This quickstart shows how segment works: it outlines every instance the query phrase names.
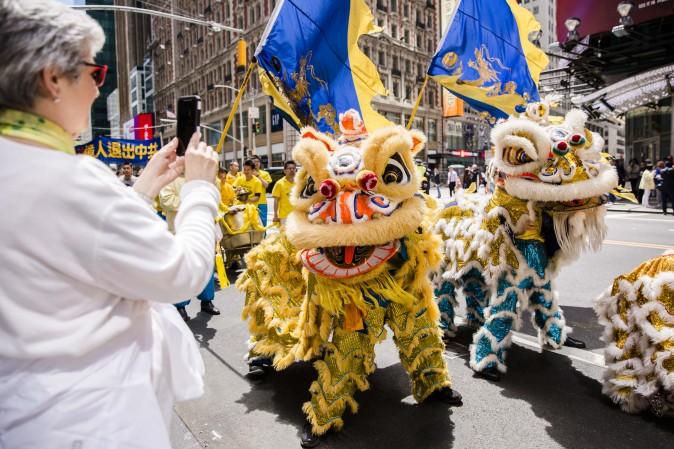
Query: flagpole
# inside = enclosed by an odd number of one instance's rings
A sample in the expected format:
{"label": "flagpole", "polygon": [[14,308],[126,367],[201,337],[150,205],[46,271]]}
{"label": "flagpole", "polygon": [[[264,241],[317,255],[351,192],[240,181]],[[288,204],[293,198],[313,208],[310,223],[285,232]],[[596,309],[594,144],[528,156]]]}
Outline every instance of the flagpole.
{"label": "flagpole", "polygon": [[409,120],[407,124],[407,129],[411,129],[413,122],[420,104],[423,97],[423,93],[428,82],[429,78],[428,74],[425,75],[424,81],[419,92],[413,109],[410,116]]}
{"label": "flagpole", "polygon": [[[253,70],[256,66],[256,62],[251,62],[248,67],[243,80],[231,109],[223,130],[221,137],[216,148],[216,153],[221,153],[227,134],[232,123],[234,117],[239,107],[241,99],[250,79]],[[241,136],[242,141],[244,136]]]}

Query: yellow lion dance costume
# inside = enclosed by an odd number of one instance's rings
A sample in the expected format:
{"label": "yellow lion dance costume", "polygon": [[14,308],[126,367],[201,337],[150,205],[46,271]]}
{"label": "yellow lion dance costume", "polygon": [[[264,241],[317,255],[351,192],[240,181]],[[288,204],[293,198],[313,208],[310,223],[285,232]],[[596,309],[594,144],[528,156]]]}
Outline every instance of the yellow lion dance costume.
{"label": "yellow lion dance costume", "polygon": [[342,416],[347,406],[354,414],[358,407],[353,394],[369,388],[367,376],[375,370],[374,345],[386,338],[385,324],[392,330],[402,364],[410,376],[413,395],[419,403],[432,396],[452,405],[460,405],[461,396],[453,390],[442,354],[444,349],[438,324],[439,316],[428,274],[440,261],[439,240],[430,233],[424,219],[426,208],[424,200],[418,193],[419,183],[412,157],[423,147],[426,138],[420,133],[397,126],[378,130],[368,137],[357,112],[349,111],[340,116],[341,138],[337,141],[310,128],[303,129],[301,139],[293,151],[293,159],[300,165],[291,199],[294,205],[285,232],[267,239],[246,257],[248,268],[236,285],[247,293],[243,316],[249,322],[252,360],[264,356],[272,358],[275,370],[283,369],[295,361],[314,359],[319,378],[310,386],[311,400],[302,406],[311,426],[306,425],[302,438],[303,447],[312,447],[326,431],[343,427]]}
{"label": "yellow lion dance costume", "polygon": [[674,251],[645,262],[631,272],[617,277],[614,281],[612,287],[597,300],[595,307],[600,322],[605,328],[603,339],[607,344],[605,355],[607,368],[604,374],[603,393],[608,396],[626,412],[637,413],[649,410],[657,416],[674,415]]}

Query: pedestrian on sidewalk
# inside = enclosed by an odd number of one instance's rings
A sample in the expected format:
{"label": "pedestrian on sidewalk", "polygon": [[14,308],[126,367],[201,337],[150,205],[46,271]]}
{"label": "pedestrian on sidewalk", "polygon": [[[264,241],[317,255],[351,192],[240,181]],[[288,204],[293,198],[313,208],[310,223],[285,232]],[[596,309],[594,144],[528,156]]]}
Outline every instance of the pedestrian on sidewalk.
{"label": "pedestrian on sidewalk", "polygon": [[625,187],[626,181],[626,172],[624,162],[624,156],[622,153],[618,153],[618,157],[614,160],[617,173],[618,177],[618,183],[621,187]]}
{"label": "pedestrian on sidewalk", "polygon": [[661,201],[663,213],[665,216],[667,213],[667,203],[670,202],[672,206],[672,210],[674,215],[674,169],[672,161],[668,160],[665,164],[665,168],[661,171],[660,175],[662,180],[661,187],[661,191],[662,201]]}
{"label": "pedestrian on sidewalk", "polygon": [[643,190],[643,194],[642,198],[641,203],[643,207],[650,207],[649,205],[650,195],[653,190],[655,190],[655,184],[654,179],[653,166],[650,160],[646,160],[646,166],[641,178],[639,189]]}
{"label": "pedestrian on sidewalk", "polygon": [[638,201],[642,200],[641,199],[638,192],[639,190],[639,182],[641,177],[641,173],[640,166],[636,158],[632,158],[630,161],[626,171],[632,193],[636,196]]}
{"label": "pedestrian on sidewalk", "polygon": [[441,198],[441,194],[440,185],[441,182],[440,177],[440,173],[436,166],[434,169],[433,167],[433,183],[434,183],[437,190],[437,199]]}
{"label": "pedestrian on sidewalk", "polygon": [[459,177],[457,173],[454,169],[455,168],[450,167],[448,171],[448,185],[449,189],[450,197],[454,197],[456,187],[459,182]]}
{"label": "pedestrian on sidewalk", "polygon": [[[106,67],[96,64],[94,57],[103,46],[105,36],[99,24],[86,14],[53,0],[0,0],[0,150],[3,158],[0,171],[4,192],[0,197],[0,252],[4,255],[0,270],[0,447],[7,448],[106,448],[171,449],[169,432],[174,400],[193,399],[203,393],[203,362],[192,334],[169,304],[197,293],[206,281],[212,264],[219,193],[213,182],[217,165],[217,154],[193,137],[184,159],[176,157],[176,139],[155,154],[131,189],[123,185],[104,163],[92,157],[74,154],[74,138],[87,128],[92,106],[105,79]],[[155,214],[151,202],[161,188],[184,171],[186,180],[175,236],[167,232],[166,223]]]}

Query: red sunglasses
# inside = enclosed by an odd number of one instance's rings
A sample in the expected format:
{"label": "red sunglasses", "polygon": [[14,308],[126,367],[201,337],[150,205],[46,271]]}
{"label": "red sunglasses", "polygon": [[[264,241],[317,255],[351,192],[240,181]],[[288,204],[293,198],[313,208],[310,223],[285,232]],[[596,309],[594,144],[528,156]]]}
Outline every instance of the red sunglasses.
{"label": "red sunglasses", "polygon": [[101,87],[104,83],[108,69],[108,65],[102,65],[85,62],[82,62],[83,65],[94,68],[94,70],[90,73],[95,82],[97,87]]}

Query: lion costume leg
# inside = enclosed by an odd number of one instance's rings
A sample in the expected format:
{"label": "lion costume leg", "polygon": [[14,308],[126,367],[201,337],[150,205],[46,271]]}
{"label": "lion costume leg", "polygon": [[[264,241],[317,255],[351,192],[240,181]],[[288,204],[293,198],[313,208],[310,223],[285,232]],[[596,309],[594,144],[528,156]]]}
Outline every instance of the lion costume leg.
{"label": "lion costume leg", "polygon": [[499,279],[496,299],[493,304],[485,309],[485,323],[476,333],[473,338],[473,343],[470,348],[470,367],[479,372],[489,368],[495,368],[504,373],[506,372],[505,358],[507,349],[511,343],[511,333],[514,322],[517,318],[518,295],[513,285],[504,278]]}
{"label": "lion costume leg", "polygon": [[456,298],[456,292],[457,288],[453,282],[449,281],[443,281],[439,288],[435,289],[434,293],[438,301],[438,306],[440,313],[440,321],[439,325],[446,337],[451,338],[456,335],[457,327],[454,321],[455,315],[455,311],[458,306],[458,302]]}
{"label": "lion costume leg", "polygon": [[409,374],[412,384],[412,392],[416,401],[422,403],[431,393],[444,387],[451,387],[451,381],[444,361],[442,357],[444,346],[441,339],[441,332],[436,323],[430,319],[428,310],[419,305],[412,311],[397,303],[391,303],[387,309],[386,320],[394,335],[394,340],[398,349],[402,365]]}
{"label": "lion costume leg", "polygon": [[529,298],[529,305],[533,310],[533,324],[538,328],[539,334],[539,340],[541,345],[546,344],[556,348],[561,347],[566,337],[566,329],[565,320],[562,309],[558,306],[556,297],[553,294],[550,283],[546,283],[543,287],[535,289]]}
{"label": "lion costume leg", "polygon": [[482,275],[477,269],[473,269],[466,274],[463,280],[464,285],[463,290],[466,299],[467,315],[466,313],[467,324],[476,328],[478,328],[483,325],[485,321],[484,314],[484,309],[487,305],[488,299],[488,291]]}
{"label": "lion costume leg", "polygon": [[368,375],[374,371],[374,346],[384,331],[383,325],[385,309],[379,306],[373,306],[364,318],[365,330],[359,331],[351,331],[344,328],[344,317],[334,331],[332,341],[327,344],[324,358],[315,362],[314,366],[318,372],[318,379],[310,385],[311,400],[303,404],[303,410],[312,425],[312,432],[316,435],[322,435],[332,428],[339,430],[343,425],[342,416],[348,406],[353,414],[358,411],[358,405],[353,397],[357,390],[364,391],[369,388]]}

